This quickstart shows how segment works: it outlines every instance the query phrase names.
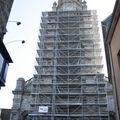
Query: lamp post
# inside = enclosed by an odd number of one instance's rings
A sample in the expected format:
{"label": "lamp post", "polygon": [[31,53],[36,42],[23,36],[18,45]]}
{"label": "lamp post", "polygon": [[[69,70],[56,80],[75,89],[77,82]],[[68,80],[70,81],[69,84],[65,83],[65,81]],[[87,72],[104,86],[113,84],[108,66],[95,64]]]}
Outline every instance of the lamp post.
{"label": "lamp post", "polygon": [[[12,22],[17,24],[17,26],[21,25],[21,22],[19,21],[10,21],[4,22],[5,21],[1,22],[0,23],[1,25],[2,23],[3,29],[1,33],[0,32],[1,35],[0,36],[2,40],[7,31],[6,26],[7,23]],[[0,27],[0,29],[1,29],[1,28]]]}
{"label": "lamp post", "polygon": [[10,41],[6,43],[5,44],[5,45],[10,44],[16,42],[21,42],[23,45],[25,42],[25,40],[12,40],[14,41]]}
{"label": "lamp post", "polygon": [[[9,63],[13,63],[13,62],[10,56],[8,51],[7,50],[5,45],[3,41],[4,35],[5,35],[7,30],[6,31],[6,26],[7,22],[14,22],[18,25],[19,25],[22,23],[18,21],[8,21],[5,19],[4,21],[0,21],[0,86],[5,86],[6,79],[7,71],[9,64]],[[21,41],[22,43],[22,44],[26,42],[23,40],[14,40],[16,41],[11,41],[5,44],[8,44],[14,42]]]}
{"label": "lamp post", "polygon": [[19,21],[7,21],[10,22],[14,22],[18,25],[21,25],[21,22]]}
{"label": "lamp post", "polygon": [[[5,43],[5,45],[16,42],[21,42],[23,45],[25,42],[25,40],[15,40]],[[18,26],[22,24],[21,23],[20,21],[7,21],[10,22],[15,22]],[[3,32],[3,34],[7,33],[5,32],[7,31]]]}

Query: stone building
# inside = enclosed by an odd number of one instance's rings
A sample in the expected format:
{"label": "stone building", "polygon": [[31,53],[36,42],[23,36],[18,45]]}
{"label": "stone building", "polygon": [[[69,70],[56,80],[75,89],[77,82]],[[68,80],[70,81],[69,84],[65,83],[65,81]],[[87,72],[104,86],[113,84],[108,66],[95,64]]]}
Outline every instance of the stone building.
{"label": "stone building", "polygon": [[109,74],[108,75],[109,78],[113,86],[113,87],[115,102],[117,116],[117,120],[120,120],[120,0],[116,0],[116,1],[113,12],[111,16],[111,21],[109,25],[109,30],[108,28],[107,32],[106,34],[105,29],[108,27],[105,23],[107,22],[103,21],[103,32],[104,34],[105,32],[106,36],[104,39],[104,43],[106,50],[105,48],[107,62],[108,66],[107,66]]}
{"label": "stone building", "polygon": [[9,64],[10,63],[12,63],[12,60],[3,42],[3,39],[6,32],[6,24],[7,24],[11,9],[13,2],[13,0],[0,0],[0,87],[5,86],[6,77]]}
{"label": "stone building", "polygon": [[[38,57],[36,58],[37,64],[35,67],[37,72],[34,76],[33,79],[26,83],[23,78],[18,80],[16,88],[14,92],[14,99],[11,117],[11,120],[15,120],[25,116],[29,120],[110,120],[109,112],[109,108],[113,109],[108,106],[108,98],[110,103],[112,101],[110,96],[113,93],[108,94],[108,85],[104,75],[102,72],[103,67],[102,62],[100,43],[99,29],[97,19],[97,15],[96,10],[87,10],[87,5],[86,1],[78,0],[58,0],[58,3],[54,2],[53,5],[53,11],[45,12],[42,13],[42,19],[38,44],[38,51],[37,49]],[[28,86],[28,90],[26,87],[23,86]],[[110,91],[112,92],[112,87]]]}
{"label": "stone building", "polygon": [[19,78],[17,81],[16,89],[13,91],[14,96],[12,109],[11,114],[11,118],[9,119],[14,120],[24,120],[24,118],[26,118],[29,110],[30,113],[31,94],[31,86],[32,78],[27,81],[24,80],[24,78]]}

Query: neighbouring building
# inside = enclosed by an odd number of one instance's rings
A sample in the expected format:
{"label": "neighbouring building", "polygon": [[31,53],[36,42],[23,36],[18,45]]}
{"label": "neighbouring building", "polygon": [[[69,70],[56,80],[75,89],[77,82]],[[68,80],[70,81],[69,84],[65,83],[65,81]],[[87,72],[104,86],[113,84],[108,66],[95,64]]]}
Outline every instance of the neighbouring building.
{"label": "neighbouring building", "polygon": [[[108,74],[109,72],[108,76],[113,85],[113,89],[114,93],[115,101],[116,110],[117,120],[120,120],[120,0],[116,0],[116,1],[113,12],[111,16],[111,20],[110,25],[108,22],[104,21],[102,23],[103,28],[103,32],[105,35],[104,40],[104,44],[106,49],[105,49],[108,68]],[[105,30],[109,25],[109,28],[106,32]],[[107,25],[105,24],[108,23]]]}
{"label": "neighbouring building", "polygon": [[13,2],[13,0],[0,0],[0,87],[5,86],[5,82],[7,73],[7,68],[8,70],[9,63],[12,63],[12,60],[3,42],[3,39],[6,32],[6,26],[9,16]]}
{"label": "neighbouring building", "polygon": [[101,22],[102,24],[101,23],[102,27],[103,35],[104,43],[104,47],[106,52],[104,53],[107,55],[105,55],[107,62],[106,61],[107,65],[107,69],[109,78],[109,81],[111,81],[110,77],[111,79],[111,69],[110,62],[110,58],[107,57],[109,57],[108,54],[109,54],[107,45],[105,45],[106,43],[105,39],[110,26],[112,18],[112,15],[109,15],[106,19]]}
{"label": "neighbouring building", "polygon": [[58,3],[54,2],[52,7],[53,11],[45,12],[42,13],[42,19],[38,44],[38,51],[37,49],[38,57],[36,58],[37,64],[35,67],[37,72],[34,76],[29,82],[25,82],[23,78],[18,79],[16,88],[13,93],[14,93],[13,105],[12,109],[11,120],[19,119],[22,117],[29,120],[110,120],[109,112],[114,110],[114,103],[112,95],[112,88],[105,79],[105,77],[102,72],[103,68],[100,44],[101,44],[96,10],[87,10],[87,5],[86,1],[78,0],[58,0]]}
{"label": "neighbouring building", "polygon": [[10,63],[12,63],[12,60],[3,42],[0,40],[0,87],[5,86],[6,77],[9,64]]}
{"label": "neighbouring building", "polygon": [[11,109],[0,109],[0,120],[10,120]]}
{"label": "neighbouring building", "polygon": [[14,96],[13,100],[13,104],[11,114],[10,120],[25,120],[23,119],[27,118],[28,114],[30,111],[30,104],[32,100],[31,98],[31,94],[32,80],[33,78],[30,79],[26,81],[25,80],[24,78],[19,78],[17,81],[16,89],[13,91]]}

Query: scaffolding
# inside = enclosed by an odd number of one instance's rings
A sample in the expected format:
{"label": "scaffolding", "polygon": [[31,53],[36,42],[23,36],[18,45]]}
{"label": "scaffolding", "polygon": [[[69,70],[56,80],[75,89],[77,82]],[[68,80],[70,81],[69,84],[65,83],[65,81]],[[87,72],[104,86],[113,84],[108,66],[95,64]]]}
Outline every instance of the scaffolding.
{"label": "scaffolding", "polygon": [[102,58],[101,53],[100,42],[98,30],[96,11],[86,10],[88,11],[61,11],[43,12],[42,20],[39,39],[40,40],[38,43],[39,48],[37,51],[39,57],[36,58],[38,65],[35,66],[37,72],[38,73],[34,75],[34,79],[32,85],[32,94],[31,92],[32,99],[31,108],[31,112],[28,116],[33,120],[109,120],[108,113],[107,104],[107,100],[106,83],[104,80],[104,74],[100,74],[102,71],[103,66],[101,63]]}

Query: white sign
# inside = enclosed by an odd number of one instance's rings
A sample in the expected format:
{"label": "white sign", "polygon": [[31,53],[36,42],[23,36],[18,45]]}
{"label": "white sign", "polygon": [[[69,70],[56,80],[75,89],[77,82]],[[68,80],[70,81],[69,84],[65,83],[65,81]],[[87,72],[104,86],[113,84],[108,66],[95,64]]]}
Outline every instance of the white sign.
{"label": "white sign", "polygon": [[42,113],[47,113],[48,111],[48,106],[39,106],[39,112]]}

